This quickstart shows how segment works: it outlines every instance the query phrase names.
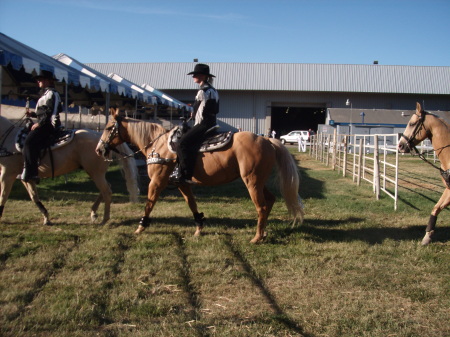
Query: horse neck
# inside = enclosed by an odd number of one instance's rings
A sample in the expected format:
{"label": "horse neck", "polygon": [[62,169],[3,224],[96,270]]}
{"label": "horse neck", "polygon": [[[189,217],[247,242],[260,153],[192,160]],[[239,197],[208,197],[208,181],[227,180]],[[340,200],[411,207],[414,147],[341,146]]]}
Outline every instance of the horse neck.
{"label": "horse neck", "polygon": [[[158,124],[148,122],[139,120],[129,119],[126,126],[130,142],[142,149],[146,147],[157,139],[157,138],[166,133],[165,129]],[[165,142],[158,142],[158,144],[165,144]]]}
{"label": "horse neck", "polygon": [[441,119],[433,115],[429,115],[425,126],[431,135],[429,137],[432,143],[433,148],[442,163],[448,168],[450,168],[450,125],[449,125]]}

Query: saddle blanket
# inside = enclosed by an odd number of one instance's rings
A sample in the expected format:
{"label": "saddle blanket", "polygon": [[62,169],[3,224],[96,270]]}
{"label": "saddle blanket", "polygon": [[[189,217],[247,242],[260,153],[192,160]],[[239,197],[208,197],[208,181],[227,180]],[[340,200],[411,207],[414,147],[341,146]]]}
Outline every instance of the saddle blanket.
{"label": "saddle blanket", "polygon": [[[62,130],[64,131],[59,131],[55,138],[51,140],[50,149],[53,150],[64,146],[70,143],[73,139],[75,135],[75,130]],[[18,152],[22,152],[23,146],[25,139],[29,132],[28,128],[24,127],[17,133],[15,141],[16,148]]]}
{"label": "saddle blanket", "polygon": [[[233,134],[232,130],[228,132],[219,133],[208,136],[206,140],[202,144],[199,152],[209,152],[220,149],[227,145],[231,141]],[[175,127],[170,133],[168,139],[168,148],[172,153],[176,153],[176,149],[178,145],[180,139],[182,135],[181,127]]]}

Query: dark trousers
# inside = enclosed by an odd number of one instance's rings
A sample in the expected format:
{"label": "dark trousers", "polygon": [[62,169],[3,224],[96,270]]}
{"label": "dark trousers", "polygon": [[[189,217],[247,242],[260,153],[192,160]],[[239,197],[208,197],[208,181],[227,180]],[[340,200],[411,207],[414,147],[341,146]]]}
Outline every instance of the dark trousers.
{"label": "dark trousers", "polygon": [[187,179],[191,179],[194,172],[197,155],[201,145],[205,138],[206,131],[211,127],[203,124],[198,124],[194,126],[181,137],[179,145],[177,150],[177,154],[180,166],[180,171],[183,176]]}
{"label": "dark trousers", "polygon": [[24,145],[22,152],[24,157],[24,165],[26,176],[26,178],[34,177],[38,176],[38,163],[40,151],[47,146],[50,138],[53,133],[53,127],[50,125],[45,125],[43,126],[31,131],[28,135],[25,140]]}

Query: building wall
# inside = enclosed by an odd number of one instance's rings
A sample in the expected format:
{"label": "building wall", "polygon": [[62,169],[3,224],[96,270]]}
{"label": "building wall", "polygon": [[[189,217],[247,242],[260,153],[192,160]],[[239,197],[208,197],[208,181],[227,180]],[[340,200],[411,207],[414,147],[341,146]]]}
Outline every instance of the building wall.
{"label": "building wall", "polygon": [[[379,93],[347,93],[284,91],[241,91],[219,90],[220,100],[220,112],[217,117],[222,129],[227,130],[235,130],[239,127],[243,130],[250,131],[259,134],[265,134],[271,123],[271,108],[275,106],[309,107],[328,108],[349,108],[345,105],[347,98],[351,100],[353,109],[377,109],[414,110],[417,101],[424,105],[426,110],[450,110],[450,95],[393,94]],[[166,93],[186,103],[192,103],[197,90],[165,90]]]}

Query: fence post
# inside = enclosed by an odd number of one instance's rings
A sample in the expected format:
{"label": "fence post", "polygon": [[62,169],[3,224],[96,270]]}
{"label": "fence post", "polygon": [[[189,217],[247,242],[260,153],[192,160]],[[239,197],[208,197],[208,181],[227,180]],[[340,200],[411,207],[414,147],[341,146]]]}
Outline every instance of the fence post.
{"label": "fence post", "polygon": [[374,135],[374,165],[373,186],[373,190],[376,196],[376,199],[379,200],[380,194],[380,165],[379,156],[378,139],[378,135]]}
{"label": "fence post", "polygon": [[356,180],[356,164],[357,154],[356,149],[358,145],[357,146],[356,139],[357,141],[356,136],[355,134],[353,137],[354,138],[353,143],[353,162],[352,179],[354,183]]}
{"label": "fence post", "polygon": [[321,134],[323,133],[319,134],[317,141],[315,154],[315,158],[316,160],[320,160],[319,152],[321,148],[320,145],[322,141],[323,134]]}
{"label": "fence post", "polygon": [[[337,129],[334,129],[333,137],[332,156],[332,168],[334,171],[336,167],[336,163],[337,145]],[[331,142],[330,141],[329,146],[331,146]]]}
{"label": "fence post", "polygon": [[348,152],[347,143],[348,136],[346,135],[344,135],[344,143],[343,166],[343,177],[346,177],[347,163],[347,156]]}
{"label": "fence post", "polygon": [[359,141],[358,161],[357,174],[357,185],[360,186],[361,184],[361,177],[362,155],[364,150],[363,147],[364,142],[362,137]]}

